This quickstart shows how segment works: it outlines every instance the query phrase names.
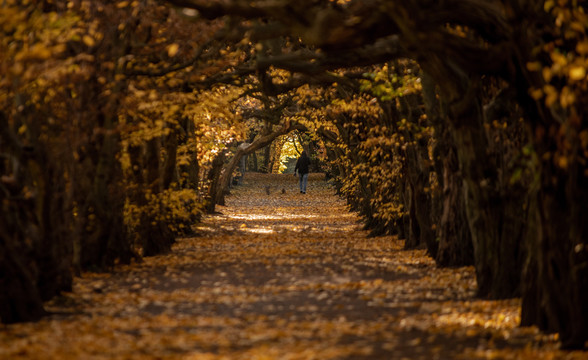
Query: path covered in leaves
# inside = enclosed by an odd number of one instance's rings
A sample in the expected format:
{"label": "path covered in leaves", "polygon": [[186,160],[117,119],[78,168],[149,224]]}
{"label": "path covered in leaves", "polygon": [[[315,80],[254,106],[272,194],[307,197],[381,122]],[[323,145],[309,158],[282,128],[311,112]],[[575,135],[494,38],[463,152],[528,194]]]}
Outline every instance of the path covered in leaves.
{"label": "path covered in leaves", "polygon": [[141,263],[117,267],[112,273],[84,275],[76,280],[74,291],[51,302],[46,308],[56,313],[38,322],[0,327],[0,359],[384,359],[518,359],[587,358],[586,353],[559,353],[555,336],[542,336],[534,329],[516,327],[519,320],[519,300],[487,301],[476,299],[473,268],[437,269],[423,250],[403,251],[401,242],[393,237],[367,238],[356,215],[348,212],[344,202],[337,198],[320,175],[311,175],[308,195],[299,194],[294,176],[247,174],[243,185],[234,189],[226,207],[219,207],[220,214],[208,217],[197,229],[199,236],[180,240],[170,254],[146,259]]}

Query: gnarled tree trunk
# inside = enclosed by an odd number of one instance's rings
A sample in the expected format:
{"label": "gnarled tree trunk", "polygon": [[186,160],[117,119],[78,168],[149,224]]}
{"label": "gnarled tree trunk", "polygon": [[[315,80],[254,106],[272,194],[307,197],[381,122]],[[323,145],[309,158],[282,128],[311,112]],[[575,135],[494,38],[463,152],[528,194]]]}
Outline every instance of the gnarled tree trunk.
{"label": "gnarled tree trunk", "polygon": [[[588,209],[588,177],[584,172],[587,167],[576,158],[568,165],[567,169],[559,169],[551,162],[543,162],[541,188],[538,194],[538,213],[540,221],[535,244],[540,250],[534,253],[537,257],[538,292],[540,301],[537,315],[546,317],[548,329],[558,331],[564,347],[569,348],[583,348],[588,338],[588,270],[588,224],[585,220]],[[530,293],[526,295],[524,305],[529,305],[528,301]],[[533,322],[541,324],[541,318]]]}
{"label": "gnarled tree trunk", "polygon": [[0,220],[0,323],[10,323],[39,320],[46,313],[43,307],[43,301],[37,286],[37,271],[34,260],[30,255],[31,251],[23,245],[31,239],[23,237],[21,226],[31,227],[31,224],[22,224],[23,219],[27,223],[27,215],[22,204],[15,204],[18,208],[11,206],[0,194],[3,215]]}
{"label": "gnarled tree trunk", "polygon": [[484,128],[484,114],[476,80],[446,65],[443,60],[435,61],[431,59],[423,65],[430,75],[434,77],[438,83],[448,107],[449,130],[457,151],[457,156],[463,181],[466,212],[472,238],[479,295],[494,298],[508,298],[519,294],[520,276],[522,269],[523,231],[524,223],[521,215],[521,197],[511,192],[501,182],[497,172],[498,166],[495,158],[489,152],[489,145]]}
{"label": "gnarled tree trunk", "polygon": [[[80,225],[83,230],[80,257],[80,263],[83,268],[102,268],[111,266],[118,260],[126,264],[134,256],[131,245],[130,239],[126,234],[123,219],[124,196],[120,182],[122,175],[120,164],[116,158],[119,147],[118,135],[107,132],[97,137],[92,154],[91,162],[87,161],[82,164],[85,168],[85,175],[89,179],[79,179],[83,184],[78,195],[81,199],[77,202],[81,205],[79,217]],[[111,117],[104,115],[105,119],[103,125],[105,129],[112,130],[115,125]]]}
{"label": "gnarled tree trunk", "polygon": [[423,88],[423,97],[428,120],[434,129],[433,161],[435,172],[435,178],[431,184],[431,215],[435,228],[435,239],[438,243],[437,253],[435,259],[438,266],[455,266],[472,265],[474,261],[471,234],[465,211],[465,200],[463,190],[463,180],[459,173],[459,166],[456,151],[446,124],[447,115],[440,114],[442,107],[437,98],[436,85],[431,77],[426,73],[422,73],[421,77]]}
{"label": "gnarled tree trunk", "polygon": [[36,320],[45,314],[42,302],[49,299],[62,291],[71,290],[72,279],[71,266],[71,242],[64,232],[63,195],[62,191],[64,178],[55,168],[56,163],[51,163],[36,133],[39,129],[30,129],[32,144],[26,147],[21,144],[3,112],[0,113],[0,200],[2,217],[0,215],[0,321],[7,323]]}
{"label": "gnarled tree trunk", "polygon": [[[38,320],[44,315],[43,300],[38,288],[38,269],[34,255],[36,251],[30,246],[39,243],[40,232],[34,215],[35,211],[33,199],[25,199],[20,194],[10,192],[0,181],[0,200],[2,216],[0,216],[0,322],[9,323]],[[3,171],[2,176],[7,175]]]}

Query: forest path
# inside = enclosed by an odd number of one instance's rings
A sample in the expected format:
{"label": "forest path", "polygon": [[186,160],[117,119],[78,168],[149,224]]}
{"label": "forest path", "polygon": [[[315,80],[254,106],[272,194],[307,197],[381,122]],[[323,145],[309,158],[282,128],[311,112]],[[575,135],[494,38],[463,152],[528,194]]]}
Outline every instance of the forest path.
{"label": "forest path", "polygon": [[423,250],[403,251],[401,242],[393,237],[367,238],[367,232],[361,230],[358,216],[348,212],[344,203],[318,174],[310,176],[308,195],[297,192],[297,179],[290,175],[247,174],[243,185],[236,187],[219,214],[207,217],[197,229],[199,236],[179,240],[170,254],[148,258],[140,263],[116,267],[112,273],[88,273],[75,280],[74,290],[47,304],[47,309],[56,313],[36,323],[0,327],[0,358],[21,359],[385,359],[423,359],[548,358],[542,355],[554,354],[555,342],[531,329],[518,329],[519,300],[485,301],[474,298],[475,282],[472,268],[437,269]]}

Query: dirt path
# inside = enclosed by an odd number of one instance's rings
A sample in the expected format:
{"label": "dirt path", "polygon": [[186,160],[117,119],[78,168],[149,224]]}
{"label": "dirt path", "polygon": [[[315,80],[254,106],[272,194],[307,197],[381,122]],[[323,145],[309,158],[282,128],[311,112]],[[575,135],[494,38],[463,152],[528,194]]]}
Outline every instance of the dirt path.
{"label": "dirt path", "polygon": [[171,254],[146,259],[143,263],[117,267],[112,274],[87,274],[76,280],[74,291],[48,304],[48,309],[57,313],[36,323],[0,327],[0,358],[21,359],[389,359],[501,359],[584,358],[583,353],[557,353],[554,338],[540,335],[533,329],[517,329],[519,300],[494,302],[474,299],[475,283],[472,268],[436,269],[422,250],[403,251],[401,242],[392,237],[366,238],[366,232],[360,230],[357,216],[346,211],[345,205],[318,175],[311,176],[308,194],[300,194],[296,188],[296,178],[290,175],[249,175],[228,199],[228,207],[218,207],[221,214],[209,217],[197,229],[201,236],[179,240]]}

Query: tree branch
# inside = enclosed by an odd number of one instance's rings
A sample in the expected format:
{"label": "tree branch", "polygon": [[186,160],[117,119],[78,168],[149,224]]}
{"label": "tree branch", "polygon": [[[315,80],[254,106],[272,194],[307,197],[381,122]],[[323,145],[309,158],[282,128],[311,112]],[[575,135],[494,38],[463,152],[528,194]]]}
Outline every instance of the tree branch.
{"label": "tree branch", "polygon": [[261,136],[256,139],[250,144],[246,146],[239,147],[237,151],[225,167],[221,176],[220,185],[218,188],[215,200],[217,204],[223,205],[225,192],[228,188],[233,173],[242,157],[271,144],[277,137],[287,134],[292,131],[299,129],[305,129],[305,127],[297,123],[293,123],[289,121],[285,121],[279,128],[267,134]]}

